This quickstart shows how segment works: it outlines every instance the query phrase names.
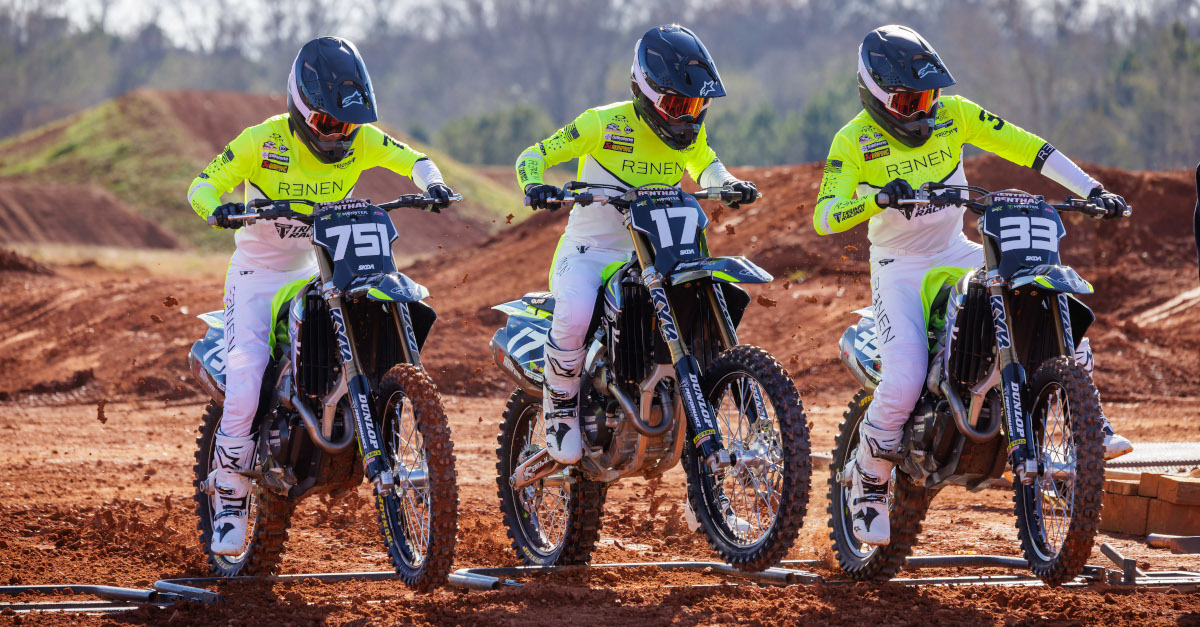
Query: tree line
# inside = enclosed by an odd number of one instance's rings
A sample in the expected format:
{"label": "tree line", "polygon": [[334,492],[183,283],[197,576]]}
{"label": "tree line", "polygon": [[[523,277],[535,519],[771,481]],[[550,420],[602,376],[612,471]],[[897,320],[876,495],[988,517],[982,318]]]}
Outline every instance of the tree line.
{"label": "tree line", "polygon": [[12,135],[141,86],[174,89],[217,89],[280,93],[296,49],[311,36],[341,32],[355,41],[368,63],[384,121],[469,163],[510,164],[523,147],[547,135],[588,107],[628,98],[630,65],[637,36],[655,24],[679,21],[698,33],[712,52],[730,95],[713,103],[708,119],[710,140],[728,164],[766,165],[823,159],[834,132],[860,110],[854,76],[856,47],[867,31],[880,24],[901,23],[914,27],[935,45],[959,83],[949,91],[969,97],[1011,122],[1042,135],[1073,158],[1140,170],[1189,167],[1199,158],[1196,105],[1200,100],[1200,0],[929,0],[918,5],[902,0],[668,0],[652,3],[623,0],[413,0],[402,4],[316,0],[276,3],[263,0],[213,0],[194,6],[159,0],[145,2],[139,23],[118,12],[113,0],[0,0],[0,85],[0,137]]}

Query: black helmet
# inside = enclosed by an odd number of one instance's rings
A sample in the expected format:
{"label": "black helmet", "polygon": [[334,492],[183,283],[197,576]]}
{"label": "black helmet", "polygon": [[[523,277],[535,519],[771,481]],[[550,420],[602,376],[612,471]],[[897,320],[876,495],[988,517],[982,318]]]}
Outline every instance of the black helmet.
{"label": "black helmet", "polygon": [[711,99],[724,96],[725,92],[715,65],[707,51],[696,35],[686,28],[676,25],[663,25],[650,30],[637,43],[631,78],[631,86],[635,109],[642,120],[669,146],[677,150],[685,149],[694,143],[698,135]]}
{"label": "black helmet", "polygon": [[868,34],[859,49],[858,80],[860,100],[871,117],[891,135],[906,146],[913,147],[924,144],[932,134],[932,124],[937,114],[941,89],[954,85],[955,81],[932,46],[915,31],[905,26],[889,25],[877,29]]}
{"label": "black helmet", "polygon": [[321,37],[305,44],[298,53],[289,76],[287,101],[292,130],[322,163],[335,163],[341,161],[350,151],[360,125],[377,121],[376,104],[372,85],[363,60],[351,41],[336,37]]}

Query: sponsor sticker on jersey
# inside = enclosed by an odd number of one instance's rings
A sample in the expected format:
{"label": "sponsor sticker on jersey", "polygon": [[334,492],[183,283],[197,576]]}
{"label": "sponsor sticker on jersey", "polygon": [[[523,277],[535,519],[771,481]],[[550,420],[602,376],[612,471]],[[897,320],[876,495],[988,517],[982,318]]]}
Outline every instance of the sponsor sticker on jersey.
{"label": "sponsor sticker on jersey", "polygon": [[264,151],[261,156],[265,159],[277,162],[283,164],[289,164],[290,158],[286,156],[272,152],[268,152]]}
{"label": "sponsor sticker on jersey", "polygon": [[566,128],[567,133],[566,133],[568,141],[572,141],[579,138],[580,134],[578,130],[574,124],[569,124]]}
{"label": "sponsor sticker on jersey", "polygon": [[615,123],[609,123],[606,127],[606,131],[617,132],[621,132],[621,126]]}
{"label": "sponsor sticker on jersey", "polygon": [[861,149],[864,152],[869,152],[881,148],[888,146],[887,140],[881,140],[862,146]]}
{"label": "sponsor sticker on jersey", "polygon": [[860,136],[858,140],[860,144],[864,144],[869,143],[872,139],[870,135],[865,134]]}
{"label": "sponsor sticker on jersey", "polygon": [[624,153],[633,153],[633,146],[624,144],[616,143],[610,141],[606,141],[603,146],[604,149]]}
{"label": "sponsor sticker on jersey", "polygon": [[289,170],[287,165],[280,164],[270,160],[264,159],[261,163],[261,168],[280,172],[285,173]]}
{"label": "sponsor sticker on jersey", "polygon": [[864,160],[869,161],[880,158],[885,157],[890,155],[890,148],[884,146],[884,148],[870,152],[866,152],[864,155]]}
{"label": "sponsor sticker on jersey", "polygon": [[634,138],[621,135],[609,134],[605,134],[605,138],[606,140],[630,144],[634,143]]}

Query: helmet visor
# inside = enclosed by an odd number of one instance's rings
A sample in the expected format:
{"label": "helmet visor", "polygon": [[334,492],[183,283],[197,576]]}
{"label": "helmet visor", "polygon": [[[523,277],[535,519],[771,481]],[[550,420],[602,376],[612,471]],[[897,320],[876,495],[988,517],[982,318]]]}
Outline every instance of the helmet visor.
{"label": "helmet visor", "polygon": [[711,102],[711,98],[688,97],[672,94],[667,94],[660,97],[657,107],[663,114],[672,119],[679,119],[686,115],[690,115],[694,119],[698,118]]}
{"label": "helmet visor", "polygon": [[918,92],[900,92],[890,94],[886,103],[886,107],[900,118],[908,120],[914,119],[919,116],[928,116],[939,99],[940,95],[940,88]]}
{"label": "helmet visor", "polygon": [[321,112],[311,111],[306,119],[308,126],[324,141],[335,141],[347,138],[354,132],[358,125],[351,123],[341,122],[332,116]]}

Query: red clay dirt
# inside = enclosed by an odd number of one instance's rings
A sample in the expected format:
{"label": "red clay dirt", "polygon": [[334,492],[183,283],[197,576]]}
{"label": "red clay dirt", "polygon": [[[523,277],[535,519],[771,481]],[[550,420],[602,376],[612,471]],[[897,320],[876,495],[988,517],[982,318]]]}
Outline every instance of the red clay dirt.
{"label": "red clay dirt", "polygon": [[98,186],[52,185],[4,182],[0,184],[0,244],[23,243],[48,243],[81,244],[128,248],[175,248],[180,244],[173,235],[127,208],[110,193]]}
{"label": "red clay dirt", "polygon": [[[158,578],[205,575],[189,490],[194,439],[205,400],[191,381],[183,359],[205,327],[194,315],[219,308],[221,285],[217,280],[110,271],[93,265],[55,266],[51,275],[15,255],[0,259],[0,426],[6,453],[0,457],[0,584],[97,583],[143,587]],[[908,588],[858,585],[763,589],[707,573],[638,571],[577,573],[534,578],[523,589],[471,594],[447,589],[417,596],[395,583],[222,585],[227,604],[212,608],[188,604],[107,617],[70,617],[87,623],[208,624],[215,623],[564,624],[1035,624],[1200,624],[1200,599],[1196,595],[1109,589]],[[1064,258],[1095,284],[1097,380],[1114,424],[1135,440],[1197,440],[1200,408],[1200,308],[1186,304],[1159,318],[1163,305],[1194,287],[1195,268],[1188,247],[1191,198],[1190,173],[1127,173],[1098,169],[1103,181],[1135,204],[1134,219],[1120,224],[1069,219]],[[822,166],[809,164],[736,172],[759,183],[765,201],[739,211],[711,211],[710,242],[716,254],[745,254],[776,275],[775,283],[752,290],[776,305],[750,305],[741,340],[762,345],[779,356],[803,392],[815,451],[827,451],[854,384],[836,358],[836,338],[869,300],[863,231],[821,239],[811,231],[811,207]],[[542,214],[473,246],[439,253],[404,270],[429,288],[440,316],[424,357],[444,396],[454,435],[461,492],[458,567],[516,565],[496,508],[495,441],[500,411],[511,386],[491,362],[486,342],[502,318],[488,307],[545,286],[545,271],[566,216]],[[704,540],[682,526],[683,477],[677,468],[653,485],[643,480],[622,481],[610,491],[597,562],[716,559]],[[366,489],[338,502],[307,501],[298,508],[282,571],[289,573],[388,569]],[[996,489],[973,493],[950,487],[934,501],[917,554],[966,552],[1018,555],[1010,491]],[[829,560],[824,473],[817,472],[807,521],[789,558]],[[1057,192],[1033,174],[988,158],[969,161],[968,176],[979,185]],[[1148,548],[1134,537],[1099,534],[1145,567],[1200,569],[1200,559]],[[60,615],[19,616],[24,624],[67,622]],[[837,572],[822,564],[815,571],[833,579]],[[1091,563],[1107,563],[1096,549]],[[0,626],[19,617],[0,616]]]}

